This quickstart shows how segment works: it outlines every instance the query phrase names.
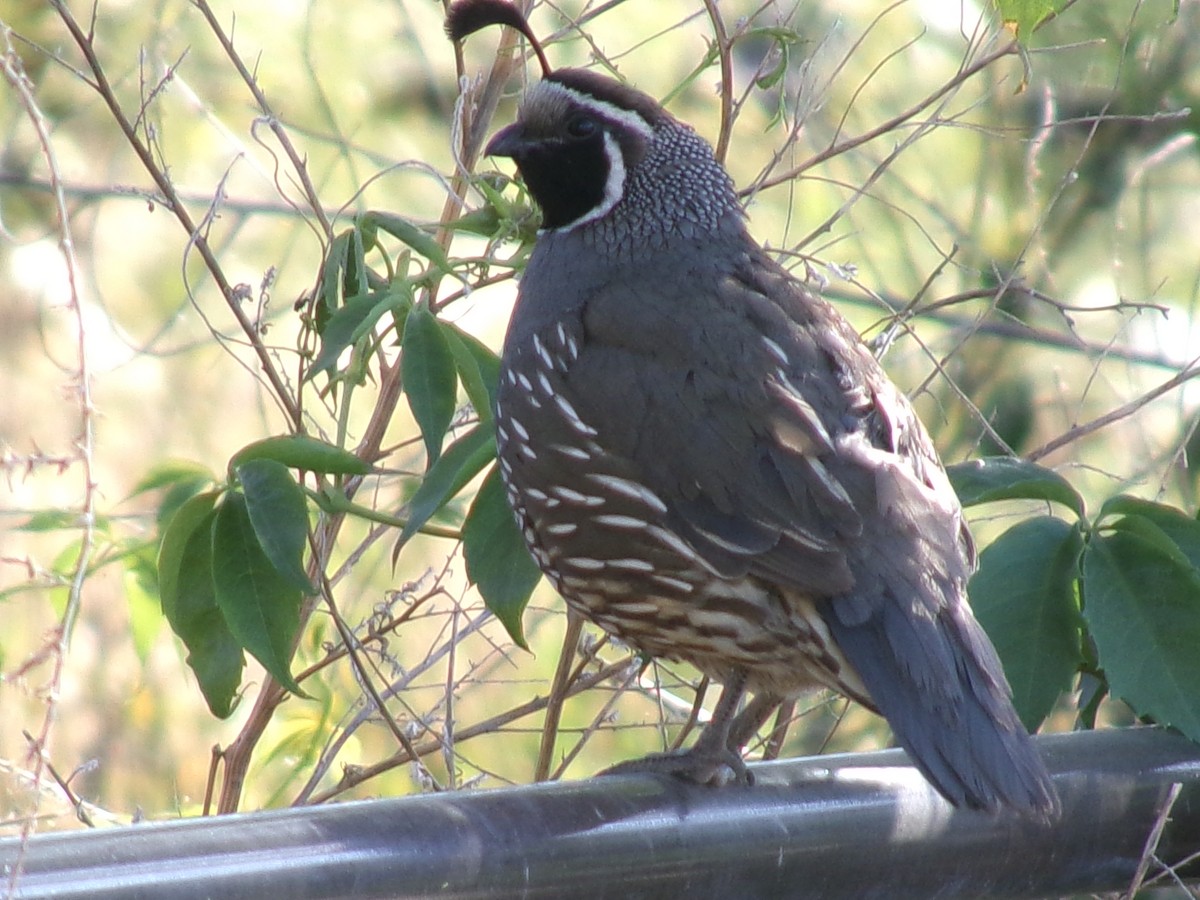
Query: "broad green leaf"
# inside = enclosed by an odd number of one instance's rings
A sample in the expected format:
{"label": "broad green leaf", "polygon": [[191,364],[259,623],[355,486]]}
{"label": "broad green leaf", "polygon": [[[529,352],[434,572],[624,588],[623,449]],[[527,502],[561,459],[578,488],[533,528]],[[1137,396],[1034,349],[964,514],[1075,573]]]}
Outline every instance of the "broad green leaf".
{"label": "broad green leaf", "polygon": [[221,719],[227,718],[233,711],[245,664],[244,651],[230,631],[219,609],[214,606],[205,616],[197,618],[195,625],[195,636],[188,646],[187,664],[191,668],[211,713]]}
{"label": "broad green leaf", "polygon": [[311,379],[322,372],[333,368],[344,351],[355,344],[374,328],[379,320],[390,311],[394,311],[403,318],[412,300],[404,292],[394,287],[388,290],[366,293],[348,298],[344,305],[334,311],[321,331],[321,345],[320,350],[305,374],[305,379]]}
{"label": "broad green leaf", "polygon": [[216,600],[213,576],[212,527],[217,515],[210,504],[205,511],[204,494],[183,506],[172,521],[159,558],[159,581],[164,613],[173,630],[188,649],[187,663],[195,675],[209,709],[216,717],[225,718],[231,713],[245,663],[241,646],[230,630]]}
{"label": "broad green leaf", "polygon": [[175,483],[166,489],[162,495],[155,513],[156,525],[160,534],[180,507],[191,498],[205,491],[213,488],[215,480],[211,475],[207,474],[203,477],[198,477],[194,480],[182,480]]}
{"label": "broad green leaf", "polygon": [[302,691],[291,675],[289,665],[300,623],[299,615],[303,592],[277,571],[262,549],[250,518],[245,497],[241,493],[230,492],[216,513],[212,534],[212,577],[217,603],[237,641],[261,663],[271,676],[290,691],[303,696]]}
{"label": "broad green leaf", "polygon": [[436,461],[455,410],[457,379],[454,357],[441,324],[425,304],[414,307],[408,316],[403,333],[401,372],[408,404],[421,431],[426,448],[428,465]]}
{"label": "broad green leaf", "polygon": [[1076,596],[1082,540],[1079,528],[1057,518],[1043,516],[1025,520],[1007,530],[981,553],[979,567],[970,583],[970,601],[975,614],[997,649],[1013,692],[1014,704],[1026,728],[1034,731],[1053,708],[1061,693],[1070,689],[1074,675],[1083,661],[1081,650],[1081,619]]}
{"label": "broad green leaf", "polygon": [[502,623],[515,643],[528,650],[522,627],[522,614],[542,574],[530,554],[506,499],[498,467],[494,467],[485,478],[466,518],[463,529],[463,546],[468,578],[476,585],[488,608]]}
{"label": "broad green leaf", "polygon": [[1173,565],[1183,570],[1197,568],[1170,535],[1153,520],[1145,516],[1134,514],[1123,516],[1115,521],[1105,521],[1101,530],[1119,531],[1135,534],[1153,548],[1156,553],[1160,554]]}
{"label": "broad green leaf", "polygon": [[396,552],[450,500],[458,494],[495,456],[494,434],[490,426],[477,425],[447,448],[425,475],[420,485],[408,504],[406,524],[397,543]]}
{"label": "broad green leaf", "polygon": [[434,237],[414,223],[394,214],[377,211],[370,211],[359,218],[364,228],[377,228],[390,234],[408,246],[419,255],[429,261],[435,270],[443,274],[453,274],[453,268],[444,250]]}
{"label": "broad green leaf", "polygon": [[236,467],[236,475],[243,489],[247,511],[262,550],[280,575],[292,585],[307,593],[314,593],[304,569],[303,558],[307,543],[308,523],[305,495],[284,464],[273,459],[259,458],[244,461]]}
{"label": "broad green leaf", "polygon": [[350,452],[313,437],[301,435],[286,435],[267,438],[247,445],[237,452],[230,461],[231,472],[248,461],[263,459],[276,461],[288,468],[325,474],[366,475],[372,470],[370,466]]}
{"label": "broad green leaf", "polygon": [[1082,518],[1085,514],[1084,500],[1063,477],[1052,471],[1018,458],[1006,457],[986,457],[946,467],[947,473],[963,507],[1001,500],[1019,499],[1052,501],[1065,505]]}
{"label": "broad green leaf", "polygon": [[1111,515],[1120,515],[1152,523],[1190,563],[1192,567],[1200,571],[1200,522],[1174,507],[1126,495],[1120,495],[1105,502],[1097,518],[1099,523]]}
{"label": "broad green leaf", "polygon": [[449,324],[444,330],[461,381],[467,396],[481,421],[490,422],[493,417],[493,413],[500,363],[498,355],[477,339]]}
{"label": "broad green leaf", "polygon": [[1111,531],[1094,534],[1083,553],[1084,613],[1112,694],[1127,701],[1137,714],[1176,727],[1193,740],[1200,740],[1200,629],[1200,574],[1181,551],[1169,552],[1147,518],[1135,523],[1129,515]]}
{"label": "broad green leaf", "polygon": [[[157,557],[157,570],[158,590],[164,613],[176,634],[177,606],[183,556],[190,540],[197,531],[203,531],[207,541],[211,528],[211,515],[221,491],[210,491],[195,496],[182,504],[167,523]],[[188,577],[194,577],[195,572],[189,572]],[[211,582],[211,574],[204,577]]]}

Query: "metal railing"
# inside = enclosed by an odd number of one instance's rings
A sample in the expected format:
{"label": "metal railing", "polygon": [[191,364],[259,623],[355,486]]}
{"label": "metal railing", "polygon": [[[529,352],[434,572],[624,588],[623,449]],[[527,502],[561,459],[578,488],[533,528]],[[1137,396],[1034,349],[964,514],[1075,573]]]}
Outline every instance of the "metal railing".
{"label": "metal railing", "polygon": [[1158,728],[1057,735],[1038,739],[1063,801],[1064,817],[1052,827],[949,808],[897,751],[832,756],[754,765],[755,787],[708,789],[650,776],[624,776],[506,789],[408,797],[32,837],[23,850],[16,839],[0,841],[4,878],[21,858],[17,896],[23,898],[533,898],[825,898],[1052,897],[1069,893],[1125,890],[1144,868],[1147,879],[1172,864],[1179,879],[1200,879],[1200,746]]}

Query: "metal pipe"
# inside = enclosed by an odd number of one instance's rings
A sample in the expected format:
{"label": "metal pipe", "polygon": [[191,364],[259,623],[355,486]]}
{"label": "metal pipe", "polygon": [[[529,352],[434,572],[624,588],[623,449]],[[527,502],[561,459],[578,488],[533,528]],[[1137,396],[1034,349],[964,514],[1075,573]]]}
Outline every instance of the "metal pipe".
{"label": "metal pipe", "polygon": [[[22,851],[17,839],[0,840],[0,862],[6,875],[21,857],[17,896],[23,898],[443,898],[839,898],[1036,897],[1127,889],[1175,782],[1182,785],[1157,846],[1156,858],[1170,865],[1200,851],[1200,748],[1174,733],[1148,728],[1042,737],[1038,741],[1063,799],[1064,817],[1054,827],[949,808],[897,751],[831,756],[753,765],[754,787],[701,788],[642,774],[525,787],[376,800],[33,837]],[[1200,864],[1193,860],[1178,871],[1181,878],[1200,878]]]}

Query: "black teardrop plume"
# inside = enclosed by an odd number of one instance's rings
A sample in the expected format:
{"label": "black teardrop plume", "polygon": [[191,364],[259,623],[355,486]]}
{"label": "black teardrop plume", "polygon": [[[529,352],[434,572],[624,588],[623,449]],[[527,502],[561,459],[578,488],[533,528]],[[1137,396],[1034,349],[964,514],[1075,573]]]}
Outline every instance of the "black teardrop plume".
{"label": "black teardrop plume", "polygon": [[459,0],[451,5],[446,18],[445,29],[451,40],[457,42],[469,35],[486,27],[494,25],[514,28],[529,41],[537,56],[544,75],[548,75],[553,71],[539,42],[521,11],[513,4],[504,0]]}

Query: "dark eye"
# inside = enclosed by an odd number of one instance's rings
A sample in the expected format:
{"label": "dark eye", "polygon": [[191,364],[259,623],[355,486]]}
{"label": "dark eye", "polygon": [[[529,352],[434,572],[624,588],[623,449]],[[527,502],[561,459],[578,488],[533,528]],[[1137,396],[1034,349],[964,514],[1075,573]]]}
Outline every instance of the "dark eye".
{"label": "dark eye", "polygon": [[581,139],[586,139],[596,134],[599,130],[599,123],[592,117],[585,114],[579,114],[570,119],[567,124],[567,132],[572,138]]}

